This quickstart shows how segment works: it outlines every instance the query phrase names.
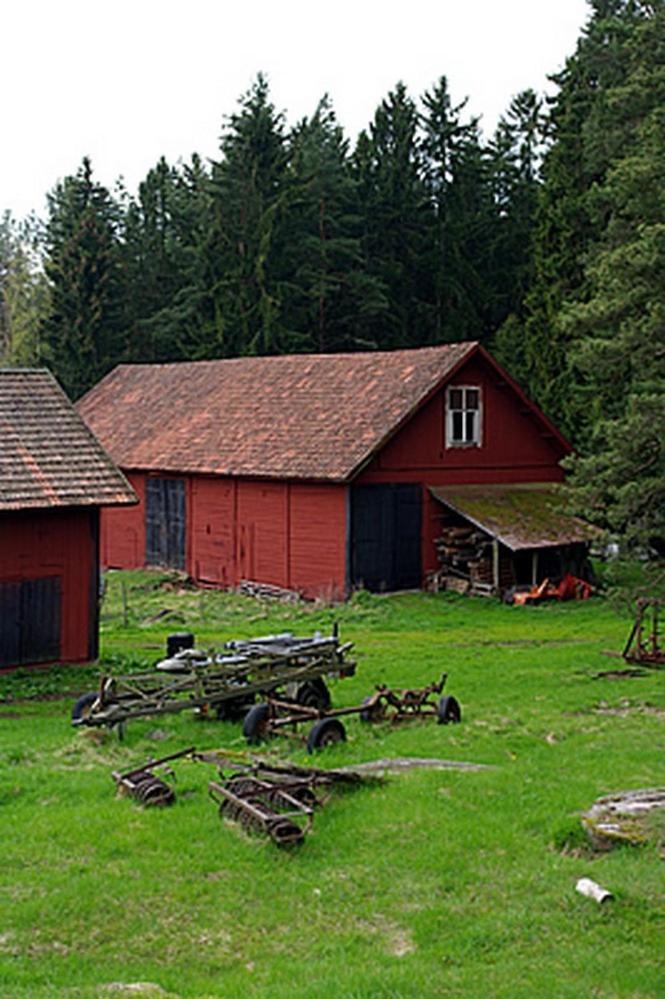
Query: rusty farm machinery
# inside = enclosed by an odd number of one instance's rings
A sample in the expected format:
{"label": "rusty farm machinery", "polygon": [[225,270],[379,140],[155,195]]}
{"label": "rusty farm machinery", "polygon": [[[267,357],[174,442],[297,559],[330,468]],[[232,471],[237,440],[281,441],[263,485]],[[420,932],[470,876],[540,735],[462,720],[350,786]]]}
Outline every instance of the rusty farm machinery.
{"label": "rusty farm machinery", "polygon": [[72,723],[76,726],[115,726],[136,718],[175,713],[189,709],[221,718],[243,716],[259,694],[266,695],[279,691],[302,706],[330,707],[330,695],[324,678],[330,676],[340,677],[353,675],[356,663],[348,657],[353,643],[341,643],[335,626],[330,636],[297,637],[290,633],[226,642],[222,653],[209,653],[193,648],[193,635],[170,635],[166,657],[151,670],[130,674],[102,675],[97,692],[86,693],[76,701],[72,711]]}
{"label": "rusty farm machinery", "polygon": [[341,718],[357,714],[364,723],[385,722],[393,724],[412,718],[435,718],[440,725],[461,722],[461,707],[454,696],[441,696],[448,674],[443,674],[440,680],[420,688],[394,690],[382,684],[359,705],[341,708],[319,707],[269,695],[266,700],[251,707],[244,720],[243,733],[249,744],[255,744],[278,734],[296,736],[299,724],[310,724],[311,728],[306,740],[307,748],[310,753],[346,739],[346,731]]}
{"label": "rusty farm machinery", "polygon": [[[119,793],[133,797],[142,807],[171,806],[176,800],[175,789],[155,772],[165,768],[166,764],[186,757],[193,761],[212,764],[218,768],[218,778],[208,782],[208,794],[217,806],[222,820],[238,823],[249,831],[265,835],[280,847],[294,846],[302,843],[312,824],[315,810],[325,804],[332,789],[338,786],[351,787],[364,783],[377,783],[383,780],[382,776],[361,774],[351,770],[331,770],[263,760],[258,758],[240,762],[232,754],[213,750],[199,752],[192,746],[159,759],[154,759],[123,773],[113,771],[112,775]],[[169,767],[168,774],[174,776]]]}

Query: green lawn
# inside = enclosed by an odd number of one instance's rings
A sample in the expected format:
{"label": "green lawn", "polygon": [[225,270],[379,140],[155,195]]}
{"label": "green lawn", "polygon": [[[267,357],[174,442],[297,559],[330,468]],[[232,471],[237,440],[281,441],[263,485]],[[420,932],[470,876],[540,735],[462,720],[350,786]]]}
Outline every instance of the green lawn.
{"label": "green lawn", "polygon": [[[274,606],[224,594],[194,591],[157,575],[112,574],[102,610],[102,659],[107,670],[154,663],[169,631],[193,629],[200,645],[289,628],[305,634],[339,621],[342,638],[355,641],[359,663],[356,677],[331,684],[335,705],[358,703],[379,682],[418,686],[449,672],[447,691],[461,700],[464,721],[457,727],[414,722],[393,730],[348,720],[348,741],[317,756],[317,763],[333,766],[391,756],[429,756],[491,764],[485,772],[415,771],[391,778],[386,784],[336,795],[316,816],[312,832],[299,850],[281,851],[268,841],[221,822],[206,789],[215,769],[189,761],[176,763],[178,800],[171,810],[143,810],[129,799],[117,798],[109,772],[193,745],[244,750],[239,724],[198,720],[188,713],[129,723],[122,743],[115,733],[72,730],[68,718],[74,695],[95,685],[96,669],[0,678],[0,996],[72,996],[135,995],[119,984],[154,983],[137,994],[181,996],[360,997],[437,996],[664,996],[665,900],[662,843],[592,856],[580,843],[578,815],[601,793],[664,784],[664,674],[630,679],[593,679],[594,672],[613,667],[601,650],[621,648],[631,623],[597,598],[585,604],[512,608],[488,601],[420,594],[377,597],[359,594],[344,608]],[[575,881],[589,875],[613,892],[616,900],[602,907],[574,893]],[[310,760],[304,750],[279,740],[272,747],[300,763]]]}

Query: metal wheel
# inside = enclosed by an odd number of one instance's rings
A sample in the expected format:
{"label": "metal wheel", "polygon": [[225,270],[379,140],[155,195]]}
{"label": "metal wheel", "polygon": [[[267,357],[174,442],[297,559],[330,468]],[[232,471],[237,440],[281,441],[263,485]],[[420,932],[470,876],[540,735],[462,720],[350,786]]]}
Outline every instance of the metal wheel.
{"label": "metal wheel", "polygon": [[461,722],[461,708],[456,698],[452,696],[442,696],[438,705],[438,724],[458,723]]}
{"label": "metal wheel", "polygon": [[307,749],[309,753],[341,741],[346,741],[346,732],[342,723],[337,718],[323,718],[315,723],[310,732],[307,742]]}
{"label": "metal wheel", "polygon": [[262,702],[254,706],[248,711],[243,724],[243,734],[250,745],[258,744],[266,738],[268,734],[267,727],[269,712],[269,704]]}

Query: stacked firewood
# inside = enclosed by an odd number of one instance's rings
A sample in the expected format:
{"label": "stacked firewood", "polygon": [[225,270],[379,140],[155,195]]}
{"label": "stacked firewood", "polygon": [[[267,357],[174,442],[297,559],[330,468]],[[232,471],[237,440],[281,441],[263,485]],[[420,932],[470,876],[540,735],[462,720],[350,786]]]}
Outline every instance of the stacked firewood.
{"label": "stacked firewood", "polygon": [[493,567],[492,540],[489,535],[472,525],[443,523],[440,536],[435,542],[440,568],[435,574],[432,581],[434,589],[450,589],[458,592],[482,595],[490,595],[493,591]]}

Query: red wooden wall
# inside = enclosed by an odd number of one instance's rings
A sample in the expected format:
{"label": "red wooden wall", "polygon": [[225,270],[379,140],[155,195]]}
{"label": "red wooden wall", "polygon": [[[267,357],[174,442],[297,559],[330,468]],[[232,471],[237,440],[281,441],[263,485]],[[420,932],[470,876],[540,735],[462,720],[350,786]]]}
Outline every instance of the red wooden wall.
{"label": "red wooden wall", "polygon": [[108,568],[134,569],[143,567],[145,563],[146,530],[145,525],[145,475],[141,473],[125,472],[127,478],[134,489],[140,501],[139,505],[103,508],[101,518],[100,556],[102,565]]}
{"label": "red wooden wall", "polygon": [[61,605],[60,660],[69,663],[84,662],[96,656],[97,632],[98,625],[96,591],[98,584],[97,556],[98,534],[98,509],[78,509],[25,511],[0,514],[0,581],[5,582],[18,582],[56,576],[61,580]]}
{"label": "red wooden wall", "polygon": [[422,562],[424,575],[437,567],[434,539],[438,535],[440,504],[432,498],[426,487],[430,485],[488,484],[562,481],[564,476],[558,463],[566,453],[558,439],[549,434],[547,428],[521,400],[495,369],[481,358],[475,356],[459,371],[449,384],[480,386],[483,412],[481,446],[445,448],[445,388],[438,392],[385,446],[356,480],[359,484],[408,482],[421,484],[423,489]]}
{"label": "red wooden wall", "polygon": [[[186,483],[186,564],[188,574],[197,581],[220,586],[235,586],[244,578],[297,590],[309,597],[344,597],[346,581],[346,486],[247,480],[207,476],[183,476]],[[136,507],[104,510],[102,514],[102,562],[105,567],[134,568],[145,565],[145,473],[132,473],[127,476],[142,502]]]}
{"label": "red wooden wall", "polygon": [[[187,571],[196,581],[230,587],[245,578],[299,590],[308,596],[343,596],[346,586],[347,536],[347,486],[247,480],[207,476],[185,476],[187,486]],[[427,490],[428,485],[560,481],[564,477],[558,463],[565,452],[564,447],[490,363],[476,355],[456,373],[450,384],[479,386],[483,397],[482,446],[445,448],[445,388],[434,395],[383,448],[355,480],[359,484],[417,483],[423,492],[422,542],[423,574],[437,567],[434,539],[438,533],[440,507]],[[129,472],[128,477],[141,501],[139,506],[104,510],[102,517],[102,561],[105,566],[134,569],[145,564],[145,473]]]}

